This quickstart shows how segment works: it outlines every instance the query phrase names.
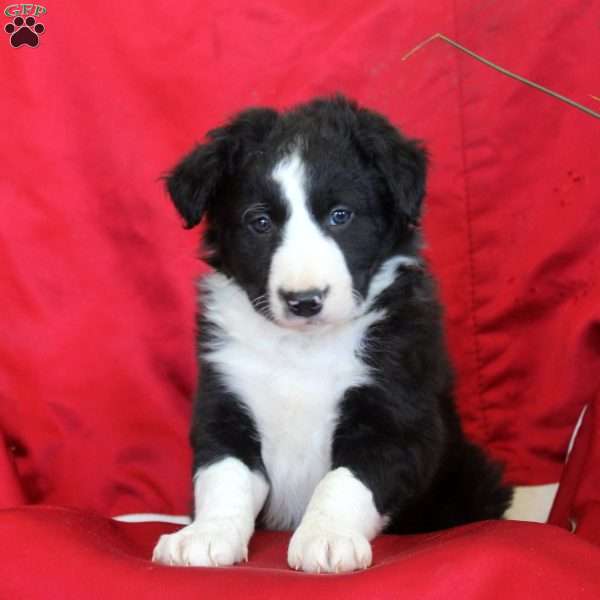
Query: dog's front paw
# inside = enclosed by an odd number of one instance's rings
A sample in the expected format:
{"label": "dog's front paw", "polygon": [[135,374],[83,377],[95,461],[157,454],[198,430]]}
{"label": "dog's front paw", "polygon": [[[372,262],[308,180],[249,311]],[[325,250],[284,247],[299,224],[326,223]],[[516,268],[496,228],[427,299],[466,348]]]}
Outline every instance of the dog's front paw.
{"label": "dog's front paw", "polygon": [[309,572],[329,572],[338,573],[352,571],[369,567],[372,561],[372,554],[370,542],[363,535],[358,532],[334,528],[324,520],[314,519],[307,522],[302,522],[292,537],[288,550],[288,563],[292,568]]}
{"label": "dog's front paw", "polygon": [[222,519],[207,523],[193,523],[174,533],[161,536],[154,550],[152,560],[166,565],[183,566],[226,566],[247,560],[247,541],[243,538],[235,524],[230,519]]}

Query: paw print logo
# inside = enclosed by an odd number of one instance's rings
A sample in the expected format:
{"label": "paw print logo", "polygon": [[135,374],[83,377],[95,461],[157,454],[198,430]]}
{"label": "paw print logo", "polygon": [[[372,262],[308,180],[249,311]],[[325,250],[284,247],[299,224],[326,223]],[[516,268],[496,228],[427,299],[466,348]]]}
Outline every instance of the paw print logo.
{"label": "paw print logo", "polygon": [[24,19],[18,16],[13,19],[12,23],[5,24],[4,29],[6,33],[10,35],[10,44],[15,48],[23,45],[27,45],[31,47],[36,47],[39,43],[39,36],[45,32],[45,26],[40,23],[36,23],[36,19],[31,15]]}

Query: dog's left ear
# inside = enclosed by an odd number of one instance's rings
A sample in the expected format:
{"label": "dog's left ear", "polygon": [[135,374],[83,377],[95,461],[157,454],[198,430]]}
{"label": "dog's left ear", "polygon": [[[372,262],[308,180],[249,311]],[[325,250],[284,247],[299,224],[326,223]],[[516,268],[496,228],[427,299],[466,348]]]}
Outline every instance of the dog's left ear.
{"label": "dog's left ear", "polygon": [[421,212],[422,201],[425,194],[425,185],[427,169],[427,154],[420,142],[405,137],[384,117],[366,109],[360,108],[355,105],[354,109],[357,120],[355,131],[356,141],[368,165],[375,169],[386,192],[406,222],[410,224],[418,224]]}

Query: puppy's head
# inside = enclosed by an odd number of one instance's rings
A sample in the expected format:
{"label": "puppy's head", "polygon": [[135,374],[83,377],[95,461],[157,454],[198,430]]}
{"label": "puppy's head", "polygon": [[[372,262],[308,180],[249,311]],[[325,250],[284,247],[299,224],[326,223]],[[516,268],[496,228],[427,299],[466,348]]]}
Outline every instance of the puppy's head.
{"label": "puppy's head", "polygon": [[205,217],[207,226],[205,240],[209,263],[243,287],[255,309],[281,326],[304,329],[344,322],[359,314],[374,274],[386,259],[397,254],[414,257],[419,250],[414,226],[418,221],[425,188],[426,154],[417,142],[405,138],[385,118],[341,97],[318,99],[283,113],[264,108],[245,110],[227,124],[208,133],[206,142],[197,146],[167,176],[167,188],[187,227],[194,227]]}

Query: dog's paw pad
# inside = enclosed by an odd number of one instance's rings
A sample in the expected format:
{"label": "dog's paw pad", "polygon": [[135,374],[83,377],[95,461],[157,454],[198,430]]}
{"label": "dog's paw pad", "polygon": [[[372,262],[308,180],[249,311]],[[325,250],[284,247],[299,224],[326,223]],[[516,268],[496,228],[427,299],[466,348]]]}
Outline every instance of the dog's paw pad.
{"label": "dog's paw pad", "polygon": [[348,572],[361,569],[365,569],[371,565],[372,559],[371,545],[363,535],[353,532],[329,530],[325,527],[305,525],[301,524],[292,537],[288,551],[288,563],[293,569],[316,573],[324,572],[337,573]]}
{"label": "dog's paw pad", "polygon": [[11,36],[10,41],[11,45],[16,48],[22,45],[28,45],[35,48],[39,42],[39,36],[45,32],[45,26],[40,23],[36,23],[36,19],[31,15],[24,19],[18,16],[13,19],[12,23],[5,24],[4,31]]}
{"label": "dog's paw pad", "polygon": [[161,536],[154,550],[152,560],[162,564],[178,566],[211,566],[211,567],[232,565],[247,559],[247,546],[237,530],[231,523],[216,522],[204,524],[193,523],[174,533]]}

